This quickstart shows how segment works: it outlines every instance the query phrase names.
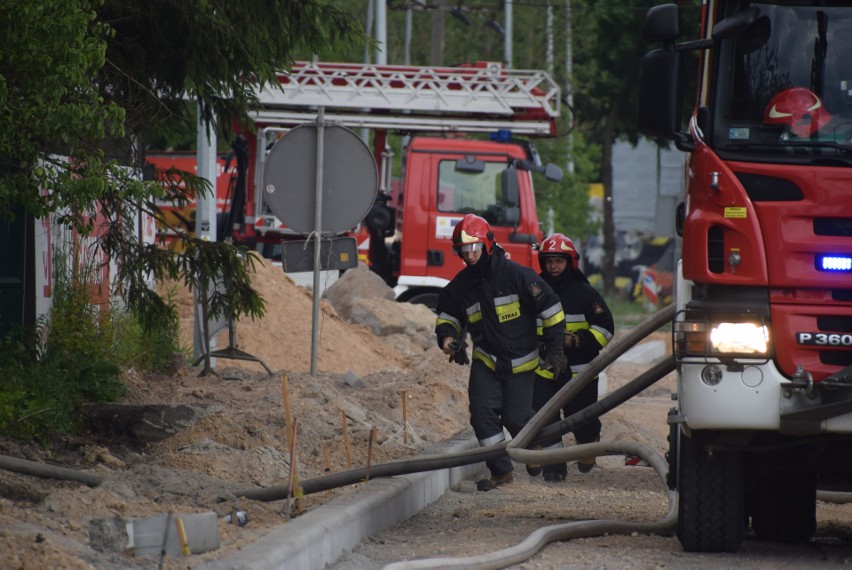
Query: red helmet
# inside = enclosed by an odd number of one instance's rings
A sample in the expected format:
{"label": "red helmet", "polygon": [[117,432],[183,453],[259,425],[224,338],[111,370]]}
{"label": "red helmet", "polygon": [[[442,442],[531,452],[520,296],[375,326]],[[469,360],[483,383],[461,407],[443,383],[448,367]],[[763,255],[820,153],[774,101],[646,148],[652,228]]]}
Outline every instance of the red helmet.
{"label": "red helmet", "polygon": [[457,255],[461,256],[463,246],[472,244],[481,243],[484,249],[486,254],[490,255],[493,251],[495,243],[493,233],[490,226],[486,220],[473,214],[467,214],[455,227],[453,233],[453,252]]}
{"label": "red helmet", "polygon": [[801,138],[807,138],[813,135],[829,122],[832,118],[825,108],[819,97],[808,89],[800,87],[794,87],[779,92],[771,99],[765,110],[763,124],[778,124],[788,126],[793,134]]}
{"label": "red helmet", "polygon": [[579,268],[579,255],[572,240],[563,234],[556,233],[544,239],[539,248],[538,256],[541,269],[544,270],[544,262],[547,257],[563,257],[567,259],[571,268],[575,270]]}

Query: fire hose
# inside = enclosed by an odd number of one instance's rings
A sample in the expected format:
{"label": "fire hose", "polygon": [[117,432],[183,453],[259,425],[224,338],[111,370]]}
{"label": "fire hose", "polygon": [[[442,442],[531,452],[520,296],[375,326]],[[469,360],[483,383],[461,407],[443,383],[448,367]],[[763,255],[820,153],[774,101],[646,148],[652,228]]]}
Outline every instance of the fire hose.
{"label": "fire hose", "polygon": [[[578,392],[631,347],[665,324],[671,321],[674,315],[674,307],[670,305],[644,320],[625,336],[612,342],[576,377],[558,392],[532,419],[512,442],[518,442],[520,437],[524,437],[524,445],[535,446],[557,434],[563,434],[582,426],[584,422],[603,414],[631,398],[670,372],[674,365],[670,359],[663,361],[620,389],[568,418],[542,429],[542,425]],[[394,476],[463,466],[496,458],[506,454],[509,442],[505,442],[462,452],[422,457],[371,466],[369,478]],[[366,468],[359,468],[299,482],[305,495],[361,482],[366,478]],[[242,490],[234,492],[236,496],[254,500],[267,501],[288,499],[290,491],[289,483],[278,486]]]}
{"label": "fire hose", "polygon": [[385,566],[383,570],[404,570],[444,568],[487,569],[502,568],[525,561],[551,542],[608,534],[630,534],[635,532],[669,535],[675,531],[677,519],[677,494],[666,485],[668,466],[665,459],[649,446],[634,442],[605,442],[573,446],[568,448],[542,450],[524,449],[535,444],[537,433],[539,440],[553,431],[564,433],[573,429],[623,403],[675,369],[673,359],[665,359],[631,382],[598,402],[548,428],[542,429],[544,423],[590,382],[612,361],[651,332],[646,330],[660,319],[670,320],[674,314],[674,306],[669,306],[647,320],[628,335],[608,346],[595,361],[557,393],[506,446],[507,453],[513,460],[528,464],[548,464],[565,462],[591,456],[616,455],[635,455],[645,460],[655,471],[666,489],[669,507],[666,516],[659,521],[646,523],[614,520],[597,520],[579,521],[543,527],[533,532],[523,541],[509,548],[474,556],[454,558],[435,558],[398,562]]}

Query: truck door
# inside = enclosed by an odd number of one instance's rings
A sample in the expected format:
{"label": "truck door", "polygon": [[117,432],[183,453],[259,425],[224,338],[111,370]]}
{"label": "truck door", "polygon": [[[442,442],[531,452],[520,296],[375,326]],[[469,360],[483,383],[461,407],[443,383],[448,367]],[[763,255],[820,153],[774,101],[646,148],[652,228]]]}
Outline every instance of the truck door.
{"label": "truck door", "polygon": [[[437,194],[433,213],[435,230],[430,237],[430,247],[445,249],[452,258],[449,248],[454,226],[466,214],[471,213],[483,217],[491,225],[496,240],[506,251],[508,257],[524,265],[530,265],[532,259],[530,243],[519,243],[516,238],[518,226],[529,215],[528,204],[522,204],[518,196],[511,202],[507,202],[502,189],[502,176],[508,165],[508,158],[504,156],[483,155],[474,159],[469,155],[461,157],[447,157],[439,159],[437,167]],[[454,262],[444,264],[451,270],[450,279],[462,265]],[[441,267],[429,267],[430,275],[441,276]],[[529,178],[529,172],[520,172],[513,169],[510,175]],[[534,207],[532,211],[535,218]]]}

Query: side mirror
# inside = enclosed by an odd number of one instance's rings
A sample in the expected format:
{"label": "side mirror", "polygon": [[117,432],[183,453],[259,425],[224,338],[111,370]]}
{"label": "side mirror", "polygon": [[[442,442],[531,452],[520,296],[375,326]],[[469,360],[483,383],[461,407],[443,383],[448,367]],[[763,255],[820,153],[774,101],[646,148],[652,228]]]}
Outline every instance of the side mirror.
{"label": "side mirror", "polygon": [[718,22],[712,29],[712,37],[715,41],[737,37],[741,35],[757,20],[759,12],[759,7],[752,7],[748,9],[740,11]]}
{"label": "side mirror", "polygon": [[681,54],[673,50],[655,50],[645,55],[642,60],[640,70],[638,131],[647,136],[673,140],[680,129],[680,123],[682,100],[680,91],[681,81]]}
{"label": "side mirror", "polygon": [[643,39],[647,42],[652,43],[663,42],[661,43],[672,42],[679,38],[681,34],[680,30],[679,9],[676,4],[665,4],[651,7],[646,14],[642,35]]}
{"label": "side mirror", "polygon": [[511,206],[505,208],[503,212],[503,225],[516,226],[520,221],[520,208],[516,206]]}
{"label": "side mirror", "polygon": [[562,169],[555,164],[549,163],[545,167],[540,166],[529,160],[520,159],[513,162],[518,169],[528,171],[544,174],[547,180],[558,182],[562,180],[563,174]]}
{"label": "side mirror", "polygon": [[517,170],[514,166],[509,166],[501,172],[501,186],[502,202],[509,206],[517,206],[519,202],[519,190],[518,183]]}
{"label": "side mirror", "polygon": [[558,166],[549,162],[545,167],[544,172],[546,179],[555,182],[560,182],[563,177],[563,173],[562,169]]}

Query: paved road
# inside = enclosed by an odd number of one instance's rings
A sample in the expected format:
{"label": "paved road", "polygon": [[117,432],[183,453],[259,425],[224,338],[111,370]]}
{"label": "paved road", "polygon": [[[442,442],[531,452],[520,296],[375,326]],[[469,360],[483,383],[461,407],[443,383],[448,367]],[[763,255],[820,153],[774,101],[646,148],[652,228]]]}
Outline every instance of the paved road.
{"label": "paved road", "polygon": [[[668,504],[659,479],[651,468],[624,466],[622,458],[608,457],[599,460],[602,464],[589,475],[581,475],[573,467],[565,484],[551,484],[526,476],[522,466],[517,465],[515,482],[507,487],[485,493],[476,491],[474,480],[459,482],[438,501],[416,516],[368,539],[328,568],[332,570],[371,570],[401,561],[427,558],[479,556],[518,544],[538,528],[574,521],[594,519],[612,519],[653,522],[665,517]],[[819,504],[819,534],[809,544],[783,545],[759,542],[749,536],[737,554],[696,554],[683,552],[676,538],[642,534],[577,539],[549,544],[531,558],[508,568],[531,570],[548,570],[580,568],[672,568],[707,569],[752,568],[763,569],[791,568],[801,569],[833,567],[852,563],[852,505]],[[439,568],[443,565],[437,560],[433,567]]]}

